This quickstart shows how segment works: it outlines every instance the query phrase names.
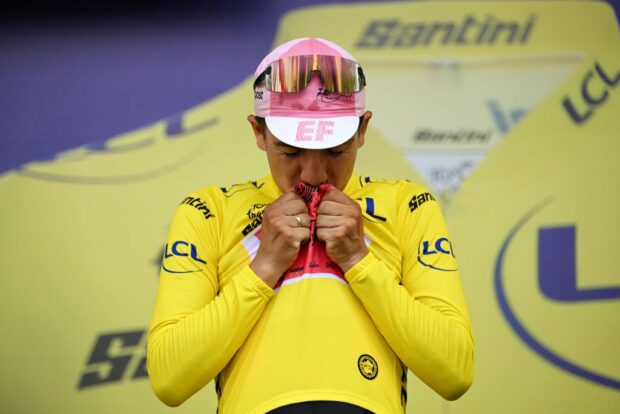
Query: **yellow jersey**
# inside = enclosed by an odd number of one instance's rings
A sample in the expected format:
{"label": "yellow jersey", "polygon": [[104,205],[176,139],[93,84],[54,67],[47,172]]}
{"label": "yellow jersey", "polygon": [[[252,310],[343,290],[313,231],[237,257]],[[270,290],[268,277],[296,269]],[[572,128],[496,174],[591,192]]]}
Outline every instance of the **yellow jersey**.
{"label": "yellow jersey", "polygon": [[411,182],[377,180],[353,174],[343,192],[360,204],[369,254],[344,274],[337,266],[325,265],[313,272],[291,268],[276,289],[269,288],[248,266],[259,248],[263,208],[282,194],[272,177],[224,188],[206,187],[181,201],[171,224],[162,265],[155,308],[149,332],[147,362],[152,385],[159,398],[169,405],[178,405],[215,378],[219,414],[261,414],[284,405],[313,400],[339,401],[357,405],[379,414],[405,412],[407,368],[448,400],[457,398],[470,386],[473,376],[473,338],[453,248],[438,202],[426,189]]}

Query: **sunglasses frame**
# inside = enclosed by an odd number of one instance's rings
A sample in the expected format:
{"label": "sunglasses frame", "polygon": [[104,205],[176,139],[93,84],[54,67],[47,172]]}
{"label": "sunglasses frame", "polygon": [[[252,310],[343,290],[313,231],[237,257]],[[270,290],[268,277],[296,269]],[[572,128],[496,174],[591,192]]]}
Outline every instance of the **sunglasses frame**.
{"label": "sunglasses frame", "polygon": [[[338,92],[339,91],[329,91],[333,93],[349,94],[361,92],[366,85],[366,79],[360,64],[350,59],[342,58],[341,59],[352,63],[356,66],[357,74],[359,78],[359,82],[357,82],[360,86],[359,90]],[[300,92],[306,88],[310,80],[315,73],[318,74],[323,84],[325,84],[325,80],[323,74],[317,65],[317,68],[308,72],[307,80],[305,79],[306,86],[300,90],[292,91],[294,92],[282,91],[274,91],[270,89],[265,85],[266,89],[275,93],[295,93]],[[271,74],[272,68],[274,64],[282,60],[280,59],[270,63],[267,67],[255,80],[253,84],[254,89],[261,85],[261,83],[265,84],[266,77]],[[322,56],[328,56],[326,55],[303,55],[306,56],[311,56],[315,57]]]}

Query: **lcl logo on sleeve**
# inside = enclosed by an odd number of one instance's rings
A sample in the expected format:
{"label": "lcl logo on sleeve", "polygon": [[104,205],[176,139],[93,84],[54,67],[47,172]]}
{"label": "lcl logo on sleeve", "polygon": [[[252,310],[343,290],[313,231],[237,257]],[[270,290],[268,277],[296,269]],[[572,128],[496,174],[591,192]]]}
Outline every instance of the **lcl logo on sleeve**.
{"label": "lcl logo on sleeve", "polygon": [[[199,264],[206,265],[207,262],[200,257],[196,245],[187,241],[180,240],[165,245],[164,260],[162,267],[165,272],[177,274],[199,272],[204,267]],[[177,259],[172,264],[170,263],[173,259]]]}
{"label": "lcl logo on sleeve", "polygon": [[458,271],[452,244],[450,240],[446,237],[440,237],[432,240],[425,240],[420,243],[418,250],[418,262],[424,266],[437,270],[447,272]]}

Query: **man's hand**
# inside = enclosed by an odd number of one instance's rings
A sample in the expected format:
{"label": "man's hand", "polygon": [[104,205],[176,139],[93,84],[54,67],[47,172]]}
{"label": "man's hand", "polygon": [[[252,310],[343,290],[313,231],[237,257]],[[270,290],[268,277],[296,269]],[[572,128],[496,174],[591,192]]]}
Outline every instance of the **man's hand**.
{"label": "man's hand", "polygon": [[338,264],[345,273],[368,254],[368,250],[364,238],[362,213],[359,204],[332,186],[323,196],[318,209],[317,226],[317,238],[326,243],[326,251],[331,260]]}
{"label": "man's hand", "polygon": [[263,215],[263,219],[261,231],[261,242],[256,256],[250,265],[253,271],[266,283],[272,287],[276,284],[281,275],[289,268],[297,257],[302,244],[310,238],[308,209],[302,198],[290,189],[277,200],[265,208]]}

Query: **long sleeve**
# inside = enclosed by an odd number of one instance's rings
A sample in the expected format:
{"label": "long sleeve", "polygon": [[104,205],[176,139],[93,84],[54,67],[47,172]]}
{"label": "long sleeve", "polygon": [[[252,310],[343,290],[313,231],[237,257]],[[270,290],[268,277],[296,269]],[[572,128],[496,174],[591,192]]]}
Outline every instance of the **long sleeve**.
{"label": "long sleeve", "polygon": [[371,317],[374,323],[403,363],[418,377],[443,397],[449,400],[457,399],[469,388],[473,380],[474,354],[474,340],[452,246],[442,214],[437,204],[429,193],[421,193],[407,185],[398,201],[399,209],[397,216],[402,258],[402,275],[397,274],[371,252],[345,274],[352,289]]}
{"label": "long sleeve", "polygon": [[186,198],[178,208],[170,229],[161,270],[156,302],[149,332],[147,348],[147,367],[153,389],[160,400],[171,406],[177,406],[211,381],[226,365],[241,345],[273,295],[272,291],[247,265],[231,277],[229,282],[222,286],[218,284],[218,267],[219,213],[210,209],[215,202],[202,194]]}

